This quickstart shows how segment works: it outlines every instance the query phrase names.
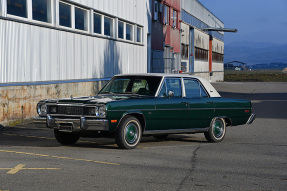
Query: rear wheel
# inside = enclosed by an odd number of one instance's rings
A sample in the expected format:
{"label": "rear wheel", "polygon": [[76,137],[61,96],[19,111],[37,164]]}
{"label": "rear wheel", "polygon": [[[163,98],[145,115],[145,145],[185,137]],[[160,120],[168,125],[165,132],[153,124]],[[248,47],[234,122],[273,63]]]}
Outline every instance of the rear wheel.
{"label": "rear wheel", "polygon": [[211,124],[208,131],[204,133],[206,139],[210,142],[218,142],[222,141],[225,135],[226,131],[226,124],[224,119],[222,118],[215,118]]}
{"label": "rear wheel", "polygon": [[123,119],[116,131],[115,138],[117,144],[119,148],[124,149],[132,149],[136,148],[140,141],[142,133],[140,122],[139,123],[138,119],[132,116],[129,116]]}
{"label": "rear wheel", "polygon": [[66,132],[62,132],[57,129],[54,129],[54,134],[56,139],[60,144],[65,145],[72,145],[74,144],[79,140],[80,136],[78,134]]}

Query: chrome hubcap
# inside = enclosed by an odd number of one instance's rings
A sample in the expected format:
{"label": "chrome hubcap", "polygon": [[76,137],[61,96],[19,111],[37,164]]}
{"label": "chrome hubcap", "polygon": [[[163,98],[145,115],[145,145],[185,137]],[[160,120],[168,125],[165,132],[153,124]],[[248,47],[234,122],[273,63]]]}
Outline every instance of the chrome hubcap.
{"label": "chrome hubcap", "polygon": [[136,142],[138,138],[138,134],[139,134],[137,125],[133,123],[131,123],[127,125],[125,131],[125,139],[127,143],[132,144]]}
{"label": "chrome hubcap", "polygon": [[222,121],[220,120],[216,120],[213,125],[213,133],[216,138],[219,138],[223,135],[224,131],[224,126]]}

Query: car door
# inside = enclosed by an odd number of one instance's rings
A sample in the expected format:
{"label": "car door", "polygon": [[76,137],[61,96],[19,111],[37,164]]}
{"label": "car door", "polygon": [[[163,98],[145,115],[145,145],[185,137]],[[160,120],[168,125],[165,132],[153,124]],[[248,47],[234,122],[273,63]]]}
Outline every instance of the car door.
{"label": "car door", "polygon": [[206,92],[202,85],[198,80],[191,78],[184,78],[183,80],[185,91],[185,98],[188,103],[188,106],[189,110],[188,115],[189,121],[188,128],[200,128],[209,127],[210,124],[214,114],[214,107],[213,98],[210,98]]}
{"label": "car door", "polygon": [[[156,108],[155,113],[156,119],[154,122],[154,130],[170,130],[183,129],[187,128],[188,122],[188,105],[184,100],[182,96],[183,95],[182,82],[181,78],[166,78],[163,83],[161,89],[157,98],[156,99]],[[172,95],[168,96],[169,92],[174,94]]]}

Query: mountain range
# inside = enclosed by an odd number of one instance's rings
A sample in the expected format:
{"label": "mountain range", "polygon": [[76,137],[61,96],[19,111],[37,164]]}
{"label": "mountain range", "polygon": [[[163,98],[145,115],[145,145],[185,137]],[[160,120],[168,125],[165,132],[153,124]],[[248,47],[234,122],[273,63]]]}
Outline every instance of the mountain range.
{"label": "mountain range", "polygon": [[277,62],[287,63],[287,44],[280,44],[264,42],[232,42],[234,43],[226,44],[225,47],[224,63],[235,61],[238,61],[243,62],[248,64],[246,65],[259,64],[266,64],[270,63]]}

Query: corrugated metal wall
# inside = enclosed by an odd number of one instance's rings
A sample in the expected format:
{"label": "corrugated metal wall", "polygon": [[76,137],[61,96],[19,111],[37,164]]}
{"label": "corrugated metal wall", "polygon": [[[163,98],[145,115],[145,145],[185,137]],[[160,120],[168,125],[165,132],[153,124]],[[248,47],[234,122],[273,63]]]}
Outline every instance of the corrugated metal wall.
{"label": "corrugated metal wall", "polygon": [[74,2],[96,9],[100,11],[139,25],[143,26],[143,45],[139,45],[85,35],[42,27],[29,24],[6,20],[0,18],[0,83],[20,82],[41,81],[79,79],[112,77],[114,74],[123,73],[138,73],[147,71],[147,43],[146,36],[150,29],[148,20],[149,16],[149,0],[76,0],[67,2]]}
{"label": "corrugated metal wall", "polygon": [[211,27],[219,27],[224,28],[224,23],[211,12],[199,2],[196,0],[182,0],[182,9],[183,9],[189,13],[196,17]]}

